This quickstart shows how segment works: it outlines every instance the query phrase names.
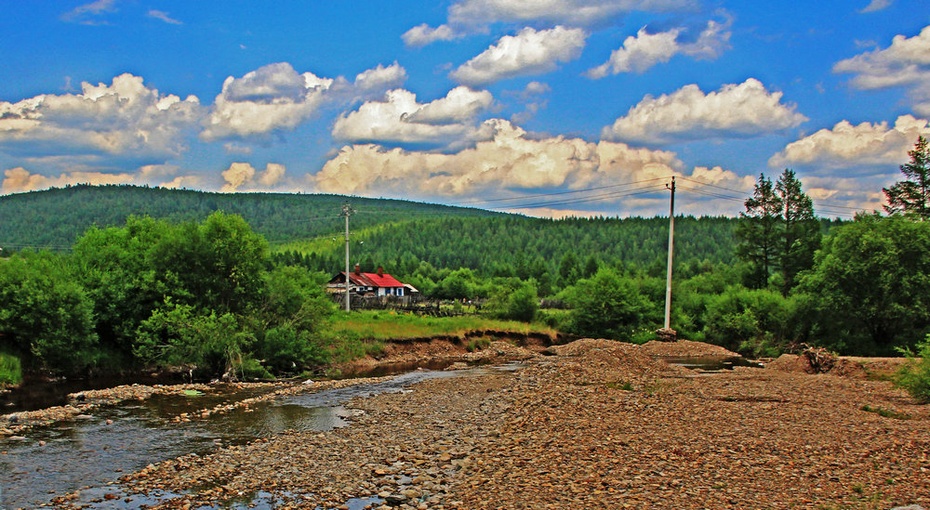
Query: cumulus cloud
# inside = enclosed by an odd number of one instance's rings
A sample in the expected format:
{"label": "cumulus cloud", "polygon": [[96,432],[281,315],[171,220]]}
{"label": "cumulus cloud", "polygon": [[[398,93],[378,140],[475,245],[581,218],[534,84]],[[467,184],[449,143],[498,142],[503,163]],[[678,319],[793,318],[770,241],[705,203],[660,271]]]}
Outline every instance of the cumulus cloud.
{"label": "cumulus cloud", "polygon": [[671,94],[655,97],[648,95],[612,125],[604,128],[601,135],[604,139],[662,145],[682,141],[733,137],[742,138],[758,136],[797,126],[808,119],[795,111],[795,106],[782,104],[782,92],[770,92],[756,79],[751,78],[740,84],[727,84],[718,91],[705,94],[695,85],[688,85]]}
{"label": "cumulus cloud", "polygon": [[242,162],[233,162],[230,167],[221,173],[225,183],[220,190],[222,192],[255,191],[261,189],[271,189],[281,182],[285,175],[286,170],[284,165],[273,163],[266,164],[265,170],[259,174],[251,164]]}
{"label": "cumulus cloud", "polygon": [[71,184],[90,184],[94,185],[115,184],[127,184],[135,182],[137,177],[133,174],[125,173],[79,172],[81,171],[63,173],[55,177],[32,173],[22,167],[4,170],[4,178],[0,187],[0,193],[5,194],[32,191],[54,187],[61,187]]}
{"label": "cumulus cloud", "polygon": [[177,156],[186,150],[184,134],[195,127],[202,113],[198,99],[192,95],[182,101],[178,96],[161,94],[158,90],[147,88],[141,78],[127,73],[114,78],[110,85],[82,83],[82,92],[78,94],[41,95],[14,103],[0,102],[0,148],[11,154],[24,153],[34,158],[68,154],[76,158],[87,157],[95,158],[120,156],[137,160],[156,159]]}
{"label": "cumulus cloud", "polygon": [[884,174],[898,173],[898,165],[908,160],[907,152],[913,148],[918,136],[930,137],[930,127],[927,119],[919,119],[909,115],[905,115],[897,118],[893,127],[889,127],[887,122],[873,124],[866,122],[854,125],[845,120],[838,123],[831,129],[822,129],[808,136],[789,144],[781,151],[770,158],[769,166],[775,168],[805,166],[830,169],[859,169],[864,172],[878,172]]}
{"label": "cumulus cloud", "polygon": [[414,47],[419,47],[427,45],[437,41],[451,41],[463,37],[464,34],[457,32],[448,25],[444,24],[434,28],[430,27],[426,24],[422,24],[410,29],[402,35],[402,39],[407,46]]}
{"label": "cumulus cloud", "polygon": [[493,97],[489,91],[476,91],[464,86],[460,86],[453,89],[444,97],[425,104],[418,103],[414,93],[401,89],[389,91],[382,101],[368,101],[356,110],[337,119],[333,129],[333,135],[336,139],[354,142],[403,143],[426,143],[442,145],[452,142],[467,143],[481,137],[479,127],[475,125],[475,118],[493,104]]}
{"label": "cumulus cloud", "polygon": [[876,49],[836,63],[833,68],[836,73],[853,73],[852,85],[860,89],[871,90],[898,87],[906,87],[914,103],[914,110],[921,115],[930,115],[930,88],[926,87],[930,79],[930,26],[926,26],[917,36],[909,38],[903,35],[894,36],[891,46],[884,49]]}
{"label": "cumulus cloud", "polygon": [[451,154],[432,153],[385,148],[374,144],[346,146],[315,175],[310,177],[311,182],[319,191],[337,193],[390,195],[421,198],[476,196],[485,197],[499,194],[503,189],[568,188],[572,189],[616,183],[618,179],[635,179],[669,174],[682,165],[671,152],[631,148],[623,144],[607,142],[595,143],[576,138],[558,137],[535,139],[506,120],[492,119],[484,124],[493,132],[493,136],[470,147]]}
{"label": "cumulus cloud", "polygon": [[406,71],[397,64],[385,67],[380,65],[357,76],[354,84],[350,85],[342,78],[333,79],[319,77],[312,73],[297,73],[290,64],[281,62],[264,66],[239,78],[229,77],[224,81],[222,92],[218,95],[201,136],[206,142],[224,138],[241,138],[266,135],[275,131],[293,129],[310,117],[325,105],[338,103],[358,97],[367,97],[376,92],[381,93],[384,89],[401,83],[406,77]]}
{"label": "cumulus cloud", "polygon": [[575,26],[586,26],[599,24],[612,17],[635,11],[672,11],[678,9],[689,9],[693,7],[693,0],[526,0],[517,2],[510,0],[460,0],[449,7],[449,22],[453,25],[473,26],[489,24],[497,22],[522,23],[538,21]]}
{"label": "cumulus cloud", "polygon": [[590,69],[586,74],[593,79],[602,78],[609,75],[630,72],[641,73],[658,64],[667,62],[676,55],[682,54],[701,59],[715,59],[729,46],[730,22],[721,23],[711,20],[696,41],[689,43],[684,43],[678,40],[684,29],[679,28],[653,34],[647,33],[645,27],[639,30],[636,36],[630,36],[626,38],[622,47],[612,52],[608,61],[597,67]]}
{"label": "cumulus cloud", "polygon": [[586,33],[581,29],[557,26],[551,29],[538,31],[532,28],[525,28],[513,36],[504,36],[497,43],[452,72],[449,77],[459,82],[470,85],[481,85],[516,76],[549,72],[557,68],[558,62],[565,62],[577,59],[585,45]]}

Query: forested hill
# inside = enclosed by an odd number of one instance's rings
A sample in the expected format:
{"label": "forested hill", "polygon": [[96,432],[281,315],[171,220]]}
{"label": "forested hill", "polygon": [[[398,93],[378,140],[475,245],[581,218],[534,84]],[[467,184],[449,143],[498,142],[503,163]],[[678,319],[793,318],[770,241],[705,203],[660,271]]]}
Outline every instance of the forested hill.
{"label": "forested hill", "polygon": [[211,213],[218,210],[242,216],[253,228],[273,243],[309,238],[337,233],[345,227],[340,217],[342,205],[348,200],[356,212],[352,217],[352,229],[362,229],[385,223],[415,218],[501,215],[485,210],[393,200],[310,194],[258,193],[215,193],[198,191],[118,185],[93,186],[78,185],[5,196],[0,196],[0,246],[8,249],[39,248],[66,250],[90,226],[105,227],[123,225],[129,215],[148,216],[176,221],[201,221]]}
{"label": "forested hill", "polygon": [[[355,211],[350,220],[353,242],[352,259],[369,271],[379,264],[394,274],[409,275],[424,261],[437,268],[470,268],[488,276],[537,276],[545,272],[555,275],[577,266],[576,274],[584,274],[583,267],[604,263],[622,263],[664,275],[668,234],[668,218],[604,218],[551,220],[465,208],[393,200],[324,195],[245,193],[229,194],[129,186],[78,186],[0,197],[0,246],[10,251],[25,248],[67,250],[89,226],[107,227],[124,224],[129,215],[144,215],[176,221],[201,221],[215,210],[241,215],[255,231],[263,235],[285,261],[330,273],[344,265],[344,220],[340,216],[343,204],[348,200]],[[721,217],[684,217],[676,219],[676,258],[680,267],[734,262],[734,218]]]}

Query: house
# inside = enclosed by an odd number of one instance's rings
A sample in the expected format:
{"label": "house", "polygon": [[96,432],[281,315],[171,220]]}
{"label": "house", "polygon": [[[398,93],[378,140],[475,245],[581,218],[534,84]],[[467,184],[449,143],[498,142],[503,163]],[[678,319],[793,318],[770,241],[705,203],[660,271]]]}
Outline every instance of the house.
{"label": "house", "polygon": [[[401,297],[406,296],[413,292],[418,292],[412,286],[404,284],[389,274],[385,273],[380,265],[375,273],[365,273],[360,271],[360,266],[356,264],[353,272],[349,274],[349,283],[350,291],[363,296],[394,296]],[[329,293],[341,293],[345,291],[345,272],[340,272],[328,282],[327,289]]]}

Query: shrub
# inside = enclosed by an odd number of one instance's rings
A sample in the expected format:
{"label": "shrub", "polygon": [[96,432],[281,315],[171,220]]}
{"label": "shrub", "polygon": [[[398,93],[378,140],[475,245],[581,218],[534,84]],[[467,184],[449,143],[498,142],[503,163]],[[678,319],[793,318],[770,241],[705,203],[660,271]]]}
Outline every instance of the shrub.
{"label": "shrub", "polygon": [[19,358],[12,355],[0,352],[0,386],[7,385],[14,385],[19,384],[22,380],[22,376],[21,363]]}
{"label": "shrub", "polygon": [[909,359],[908,363],[899,370],[894,379],[896,385],[903,388],[915,398],[922,403],[930,403],[930,335],[927,335],[924,341],[917,344],[917,352],[916,356],[908,349],[903,350]]}

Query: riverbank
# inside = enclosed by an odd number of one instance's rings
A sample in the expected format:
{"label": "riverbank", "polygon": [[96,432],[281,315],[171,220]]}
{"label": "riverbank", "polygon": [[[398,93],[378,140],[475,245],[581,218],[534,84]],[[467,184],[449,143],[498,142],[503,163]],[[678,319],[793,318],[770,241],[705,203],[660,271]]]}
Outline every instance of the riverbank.
{"label": "riverbank", "polygon": [[[930,406],[919,406],[889,383],[856,372],[845,375],[810,375],[785,360],[763,369],[741,368],[708,376],[654,359],[662,345],[640,347],[601,340],[583,340],[549,349],[547,357],[526,349],[527,360],[519,371],[488,369],[419,383],[409,391],[355,400],[349,406],[357,410],[350,426],[323,433],[289,433],[245,445],[225,447],[207,456],[187,456],[153,465],[123,478],[120,484],[131,492],[159,491],[179,495],[161,502],[159,508],[193,508],[235,500],[247,503],[259,494],[273,494],[276,508],[344,508],[352,498],[378,497],[378,505],[425,509],[554,508],[889,508],[916,503],[930,509]],[[680,356],[676,351],[697,346],[680,343],[665,345],[666,356]],[[54,505],[67,508],[74,497],[59,498]]]}

